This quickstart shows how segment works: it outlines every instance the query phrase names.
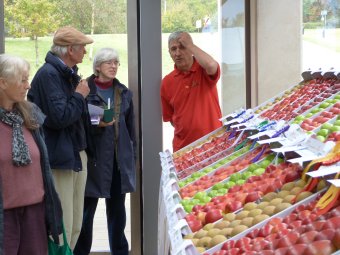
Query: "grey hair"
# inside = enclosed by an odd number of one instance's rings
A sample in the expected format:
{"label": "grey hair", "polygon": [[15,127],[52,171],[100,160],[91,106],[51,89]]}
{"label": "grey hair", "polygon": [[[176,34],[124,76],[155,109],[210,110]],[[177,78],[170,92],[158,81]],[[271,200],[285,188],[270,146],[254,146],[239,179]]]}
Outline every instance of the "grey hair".
{"label": "grey hair", "polygon": [[117,51],[113,48],[101,48],[95,55],[93,61],[93,71],[96,76],[100,75],[96,69],[96,68],[102,64],[103,62],[111,60],[115,60],[119,61],[119,55]]}
{"label": "grey hair", "polygon": [[22,58],[17,56],[14,56],[6,54],[1,54],[0,57],[0,77],[9,80],[13,82],[20,82],[22,79],[22,75],[29,73],[30,69],[30,65],[29,62]]}
{"label": "grey hair", "polygon": [[61,46],[53,44],[51,47],[51,52],[56,55],[56,56],[61,57],[65,56],[67,53],[67,47],[69,46]]}
{"label": "grey hair", "polygon": [[177,40],[182,33],[184,33],[184,31],[177,31],[172,33],[171,33],[168,38],[168,48],[170,45],[171,41],[176,40]]}

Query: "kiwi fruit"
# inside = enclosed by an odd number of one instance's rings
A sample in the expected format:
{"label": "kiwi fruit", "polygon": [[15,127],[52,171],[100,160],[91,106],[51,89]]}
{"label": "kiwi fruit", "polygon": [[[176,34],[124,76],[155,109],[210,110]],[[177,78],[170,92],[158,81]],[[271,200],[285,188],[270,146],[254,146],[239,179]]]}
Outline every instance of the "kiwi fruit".
{"label": "kiwi fruit", "polygon": [[277,193],[273,192],[271,192],[267,193],[267,194],[263,196],[262,200],[265,201],[270,201],[277,197]]}
{"label": "kiwi fruit", "polygon": [[284,190],[289,191],[293,189],[296,185],[295,186],[295,182],[287,182],[289,183],[285,183],[282,187],[281,190]]}
{"label": "kiwi fruit", "polygon": [[221,229],[219,230],[226,228],[230,225],[230,222],[225,220],[224,220],[217,222],[214,224],[214,228]]}
{"label": "kiwi fruit", "polygon": [[194,235],[194,238],[198,238],[199,239],[207,235],[208,231],[203,229],[198,230]]}
{"label": "kiwi fruit", "polygon": [[258,204],[254,202],[249,202],[245,204],[243,208],[243,210],[245,210],[249,211],[253,209],[257,208]]}
{"label": "kiwi fruit", "polygon": [[253,223],[254,218],[252,217],[246,217],[242,219],[241,224],[242,225],[246,225],[244,226],[250,227],[254,224]]}
{"label": "kiwi fruit", "polygon": [[228,227],[229,227],[233,228],[241,223],[241,220],[238,220],[234,219],[236,220],[232,221]]}
{"label": "kiwi fruit", "polygon": [[259,203],[257,207],[257,208],[262,210],[269,205],[269,202],[267,201],[263,201]]}
{"label": "kiwi fruit", "polygon": [[300,191],[301,193],[302,187],[297,186],[293,188],[290,192],[290,194],[295,195],[297,195]]}
{"label": "kiwi fruit", "polygon": [[250,217],[255,217],[257,215],[262,214],[262,210],[257,208],[252,210],[251,210],[248,215]]}
{"label": "kiwi fruit", "polygon": [[212,238],[208,236],[203,236],[205,237],[200,238],[197,244],[199,247],[203,247],[205,248],[209,247],[210,242]]}
{"label": "kiwi fruit", "polygon": [[249,212],[248,210],[244,210],[236,214],[236,219],[242,220],[244,218],[248,216]]}
{"label": "kiwi fruit", "polygon": [[247,228],[248,230],[248,227],[244,225],[238,225],[234,227],[231,233],[231,236],[234,236],[246,230]]}
{"label": "kiwi fruit", "polygon": [[284,210],[285,209],[291,206],[291,204],[286,202],[283,202],[283,203],[276,205],[274,212],[275,213],[277,213]]}
{"label": "kiwi fruit", "polygon": [[274,198],[274,199],[270,201],[270,205],[274,205],[275,206],[281,203],[282,203],[283,199],[281,198]]}
{"label": "kiwi fruit", "polygon": [[228,213],[224,215],[223,218],[223,219],[231,222],[231,221],[235,220],[236,216],[236,214],[234,213]]}
{"label": "kiwi fruit", "polygon": [[270,205],[266,207],[263,209],[263,214],[268,215],[270,216],[274,214],[276,206],[272,205]]}
{"label": "kiwi fruit", "polygon": [[208,230],[207,236],[212,237],[216,236],[218,233],[219,235],[220,229],[216,228],[211,228],[213,229]]}
{"label": "kiwi fruit", "polygon": [[304,191],[300,193],[296,196],[296,202],[302,201],[303,200],[312,195],[313,193],[308,191]]}
{"label": "kiwi fruit", "polygon": [[223,235],[215,235],[211,240],[209,246],[209,247],[213,247],[227,240],[227,238]]}
{"label": "kiwi fruit", "polygon": [[253,221],[253,225],[259,224],[258,223],[263,221],[270,217],[271,216],[269,216],[265,214],[262,214],[255,216]]}

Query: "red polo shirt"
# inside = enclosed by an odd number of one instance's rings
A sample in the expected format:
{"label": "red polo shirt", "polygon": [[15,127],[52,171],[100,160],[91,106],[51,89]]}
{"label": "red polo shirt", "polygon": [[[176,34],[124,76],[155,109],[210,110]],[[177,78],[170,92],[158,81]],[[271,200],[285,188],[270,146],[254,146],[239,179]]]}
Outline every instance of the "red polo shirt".
{"label": "red polo shirt", "polygon": [[169,74],[163,78],[161,86],[161,95],[163,122],[171,121],[174,127],[173,151],[176,151],[218,128],[222,126],[219,120],[221,117],[221,110],[219,104],[216,84],[220,76],[220,67],[218,67],[217,73],[210,77],[195,59],[190,72],[182,72],[176,68]]}

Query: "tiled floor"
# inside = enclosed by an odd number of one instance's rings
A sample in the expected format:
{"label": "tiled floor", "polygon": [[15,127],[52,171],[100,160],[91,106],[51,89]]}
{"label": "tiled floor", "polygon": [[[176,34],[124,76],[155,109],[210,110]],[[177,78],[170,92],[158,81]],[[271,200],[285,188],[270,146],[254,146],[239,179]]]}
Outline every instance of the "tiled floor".
{"label": "tiled floor", "polygon": [[[109,251],[109,246],[107,230],[106,214],[105,209],[105,201],[104,199],[100,199],[98,205],[95,216],[94,223],[94,231],[93,236],[92,251],[94,252],[105,251]],[[127,222],[125,232],[127,238],[130,246],[131,235],[130,212],[130,197],[128,194],[126,197],[126,202]]]}

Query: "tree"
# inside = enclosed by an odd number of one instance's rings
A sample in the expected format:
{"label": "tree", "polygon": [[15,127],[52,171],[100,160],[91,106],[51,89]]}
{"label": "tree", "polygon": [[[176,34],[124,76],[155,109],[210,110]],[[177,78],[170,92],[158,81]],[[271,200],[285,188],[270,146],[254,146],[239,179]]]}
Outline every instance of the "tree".
{"label": "tree", "polygon": [[50,33],[55,31],[59,24],[58,21],[60,20],[56,14],[56,6],[52,3],[47,0],[18,0],[11,3],[10,4],[9,0],[5,6],[5,21],[10,35],[14,37],[28,37],[35,42],[36,66],[40,65],[39,64],[38,43],[38,37],[46,36]]}
{"label": "tree", "polygon": [[58,4],[58,12],[63,15],[64,20],[62,25],[72,24],[75,27],[81,31],[90,34],[92,29],[95,34],[127,33],[126,22],[127,18],[126,9],[126,0],[75,0],[71,1],[67,0],[50,0]]}

